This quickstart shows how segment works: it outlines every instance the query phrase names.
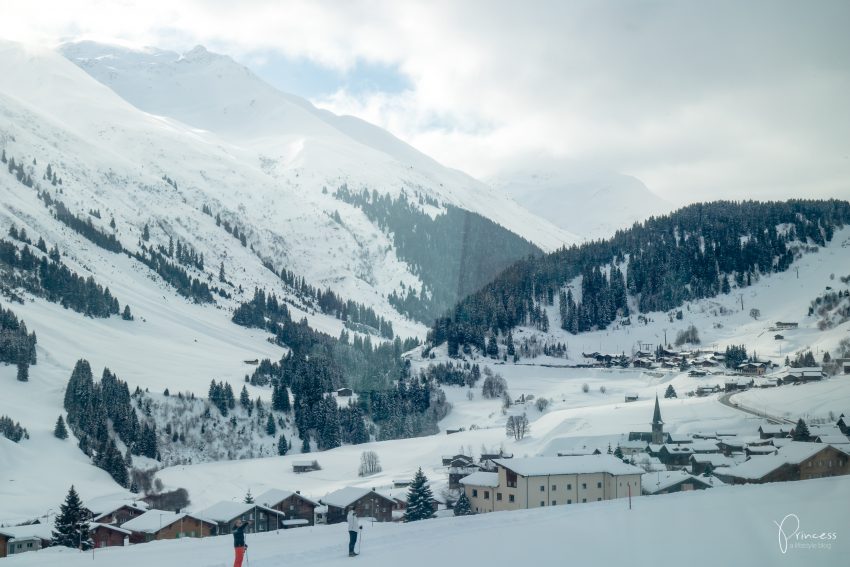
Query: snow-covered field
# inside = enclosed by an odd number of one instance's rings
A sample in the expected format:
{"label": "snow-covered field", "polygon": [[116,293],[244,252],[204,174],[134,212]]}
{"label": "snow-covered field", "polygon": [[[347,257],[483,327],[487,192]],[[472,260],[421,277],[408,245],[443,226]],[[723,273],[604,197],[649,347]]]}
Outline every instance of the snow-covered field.
{"label": "snow-covered field", "polygon": [[[250,566],[273,567],[284,565],[349,565],[353,561],[365,561],[376,567],[452,565],[666,565],[686,563],[692,567],[727,565],[845,566],[850,548],[850,523],[845,503],[850,499],[850,476],[779,484],[717,487],[702,491],[633,498],[631,510],[626,499],[512,512],[502,512],[459,518],[443,518],[408,524],[378,524],[364,526],[361,559],[347,558],[345,525],[320,526],[248,536]],[[10,566],[47,566],[120,565],[124,567],[228,566],[232,561],[232,537],[162,541],[85,553],[58,547],[5,559]]]}

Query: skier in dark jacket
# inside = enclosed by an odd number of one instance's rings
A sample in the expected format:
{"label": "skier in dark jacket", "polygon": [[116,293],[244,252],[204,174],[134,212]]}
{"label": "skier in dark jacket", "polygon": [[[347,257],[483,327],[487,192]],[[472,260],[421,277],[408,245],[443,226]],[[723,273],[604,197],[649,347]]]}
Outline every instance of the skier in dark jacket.
{"label": "skier in dark jacket", "polygon": [[241,567],[245,553],[247,549],[247,545],[245,543],[245,535],[244,533],[249,524],[241,519],[237,521],[236,526],[232,531],[234,542],[235,554],[234,567]]}

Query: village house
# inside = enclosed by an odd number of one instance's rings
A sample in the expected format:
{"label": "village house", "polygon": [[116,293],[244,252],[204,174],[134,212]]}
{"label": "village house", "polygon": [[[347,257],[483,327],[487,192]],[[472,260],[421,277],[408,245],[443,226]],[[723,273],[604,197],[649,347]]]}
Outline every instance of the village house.
{"label": "village house", "polygon": [[798,322],[777,322],[775,326],[776,330],[781,330],[798,329]]}
{"label": "village house", "polygon": [[327,507],[326,523],[330,524],[339,523],[345,521],[348,507],[352,507],[359,518],[371,518],[379,522],[388,522],[392,520],[392,511],[396,504],[394,500],[374,490],[356,487],[345,487],[329,494],[319,501]]}
{"label": "village house", "polygon": [[236,526],[237,521],[251,522],[251,524],[246,531],[259,533],[283,528],[286,517],[285,513],[266,506],[253,503],[226,501],[221,501],[198,513],[198,516],[215,523],[217,527],[216,535],[230,534]]}
{"label": "village house", "polygon": [[783,382],[788,383],[804,383],[822,380],[825,376],[822,367],[800,367],[798,368],[788,368],[782,377]]}
{"label": "village house", "polygon": [[760,376],[765,373],[769,363],[755,361],[751,361],[740,364],[736,367],[736,371],[741,374],[747,376]]}
{"label": "village house", "polygon": [[656,495],[695,490],[702,490],[713,486],[707,478],[699,478],[684,471],[678,470],[670,471],[648,472],[642,475],[641,480],[642,493],[646,495]]}
{"label": "village house", "polygon": [[663,430],[663,423],[661,416],[658,396],[656,395],[653,417],[651,424],[651,432],[629,432],[628,441],[644,441],[648,443],[660,445],[669,441],[669,434],[665,434]]}
{"label": "village house", "polygon": [[720,467],[728,467],[733,466],[737,463],[731,458],[718,453],[710,453],[706,454],[692,454],[689,459],[692,475],[700,475],[711,472]]}
{"label": "village house", "polygon": [[304,473],[313,471],[322,470],[317,460],[313,460],[311,461],[294,461],[292,464],[294,474],[295,473]]}
{"label": "village house", "polygon": [[0,527],[0,558],[32,551],[37,551],[50,545],[52,537],[52,527],[48,524],[27,524],[19,526]]}
{"label": "village house", "polygon": [[94,522],[89,522],[91,538],[96,548],[101,548],[127,545],[130,541],[131,532],[114,524],[106,524]]}
{"label": "village house", "polygon": [[88,508],[92,516],[92,522],[103,524],[107,524],[120,525],[132,519],[141,515],[148,510],[148,505],[142,501],[134,501],[136,502],[116,503],[111,505],[99,507],[100,512],[95,512]]}
{"label": "village house", "polygon": [[643,469],[625,463],[611,454],[570,457],[539,457],[496,460],[497,473],[475,473],[461,481],[472,508],[477,512],[484,512],[522,509],[615,499],[640,494],[640,479]]}
{"label": "village house", "polygon": [[845,475],[850,474],[850,456],[845,452],[830,445],[802,442],[791,442],[779,449],[775,455],[756,457],[735,466],[715,473],[723,482],[735,484],[779,482]]}
{"label": "village house", "polygon": [[255,501],[271,509],[279,511],[285,514],[285,518],[280,525],[285,528],[304,526],[311,526],[315,524],[315,509],[319,504],[297,492],[275,489],[270,489],[255,498]]}
{"label": "village house", "polygon": [[340,388],[335,392],[337,393],[337,397],[350,397],[354,394],[351,388],[343,387],[344,388]]}
{"label": "village house", "polygon": [[833,361],[839,373],[847,375],[850,374],[850,357],[837,357],[833,359]]}
{"label": "village house", "polygon": [[626,393],[624,399],[625,403],[635,402],[638,401],[639,397],[637,393]]}
{"label": "village house", "polygon": [[203,518],[199,515],[173,512],[162,510],[152,509],[137,517],[132,519],[119,527],[131,532],[129,538],[131,544],[143,543],[156,540],[175,539],[186,537],[206,537],[215,534],[216,526],[215,522]]}

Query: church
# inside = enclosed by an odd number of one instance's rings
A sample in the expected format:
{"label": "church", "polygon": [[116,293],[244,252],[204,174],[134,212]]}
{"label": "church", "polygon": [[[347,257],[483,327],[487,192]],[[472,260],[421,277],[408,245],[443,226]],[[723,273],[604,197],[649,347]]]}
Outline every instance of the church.
{"label": "church", "polygon": [[650,432],[629,432],[628,441],[641,441],[655,445],[659,445],[672,442],[668,433],[664,433],[663,428],[658,397],[656,393],[655,405],[653,417],[651,425],[652,429]]}

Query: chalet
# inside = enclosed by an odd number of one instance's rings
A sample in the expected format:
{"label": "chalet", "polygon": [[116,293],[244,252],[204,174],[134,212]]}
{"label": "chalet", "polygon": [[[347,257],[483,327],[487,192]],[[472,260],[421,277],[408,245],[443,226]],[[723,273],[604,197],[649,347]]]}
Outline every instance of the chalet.
{"label": "chalet", "polygon": [[798,322],[777,322],[775,326],[776,330],[781,330],[798,329]]}
{"label": "chalet", "polygon": [[792,442],[779,449],[775,455],[756,457],[721,472],[716,470],[716,475],[724,482],[735,484],[779,482],[845,475],[850,474],[850,457],[847,452],[831,446],[817,443]]}
{"label": "chalet", "polygon": [[774,340],[784,340],[784,336],[780,334],[777,334],[774,336]]}
{"label": "chalet", "polygon": [[625,401],[626,403],[639,401],[638,400],[639,397],[637,393],[629,393],[625,394]]}
{"label": "chalet", "polygon": [[470,456],[463,454],[456,454],[454,455],[444,455],[441,457],[442,465],[447,467],[454,466],[462,466],[461,463],[468,465],[473,464],[474,458]]}
{"label": "chalet", "polygon": [[773,377],[760,377],[754,381],[754,387],[761,388],[771,388],[780,386],[783,382],[781,378]]}
{"label": "chalet", "polygon": [[819,433],[819,434],[813,436],[813,441],[819,443],[828,444],[845,451],[850,450],[850,439],[846,436],[842,434]]}
{"label": "chalet", "polygon": [[137,502],[115,503],[110,506],[103,506],[98,508],[100,512],[96,513],[89,508],[92,513],[92,522],[103,524],[107,524],[120,525],[132,519],[141,515],[148,510],[148,505],[142,501]]}
{"label": "chalet", "polygon": [[301,495],[299,491],[290,491],[275,489],[271,489],[256,497],[255,501],[268,508],[285,513],[285,518],[280,525],[285,528],[305,526],[311,526],[315,524],[315,510],[319,503]]}
{"label": "chalet", "polygon": [[131,531],[120,527],[114,524],[106,524],[94,522],[89,522],[91,538],[96,548],[100,548],[122,546],[129,544]]}
{"label": "chalet", "polygon": [[340,388],[336,391],[337,397],[350,397],[354,394],[351,388],[343,387],[344,388]]}
{"label": "chalet", "polygon": [[37,551],[51,545],[52,533],[52,527],[47,524],[28,524],[19,526],[0,527],[0,558],[12,555],[33,551]]}
{"label": "chalet", "polygon": [[217,527],[215,522],[194,514],[180,513],[153,509],[147,511],[143,514],[124,523],[121,528],[130,532],[129,538],[130,544],[143,543],[156,540],[175,539],[186,537],[205,537],[214,535]]}
{"label": "chalet", "polygon": [[388,522],[392,520],[392,511],[396,504],[394,500],[374,490],[356,487],[346,487],[328,494],[320,502],[328,507],[326,518],[328,525],[345,521],[348,508],[353,508],[358,516],[362,518],[372,518],[379,522]]}
{"label": "chalet", "polygon": [[691,370],[687,373],[689,377],[703,377],[707,375],[707,372],[700,370]]}
{"label": "chalet", "polygon": [[496,460],[497,472],[491,473],[479,472],[462,479],[461,483],[473,510],[480,513],[485,512],[522,509],[615,499],[640,494],[640,479],[643,469],[625,463],[611,454],[570,457],[539,457]]}
{"label": "chalet", "polygon": [[464,461],[460,461],[457,466],[450,466],[448,471],[449,489],[456,489],[460,488],[460,480],[465,477],[482,469],[481,465],[466,463]]}
{"label": "chalet", "polygon": [[779,424],[763,424],[758,429],[759,435],[761,439],[769,439],[779,437],[787,437],[790,433],[790,426]]}
{"label": "chalet", "polygon": [[393,483],[393,488],[404,488],[408,487],[412,484],[412,480],[410,479],[395,479],[391,482]]}
{"label": "chalet", "polygon": [[822,367],[800,367],[798,368],[789,368],[783,376],[783,381],[787,383],[803,383],[822,380],[825,376]]}
{"label": "chalet", "polygon": [[[649,443],[649,439],[630,439],[619,443],[619,446],[624,456],[628,456],[646,452]],[[636,433],[632,433],[631,435]]]}
{"label": "chalet", "polygon": [[689,462],[690,457],[695,451],[691,445],[663,444],[656,454],[660,461],[669,468],[674,467],[685,467]]}
{"label": "chalet", "polygon": [[257,533],[271,531],[285,527],[286,513],[261,504],[229,501],[221,501],[197,513],[201,517],[216,523],[216,535],[230,534],[236,526],[237,521],[253,522],[246,531]]}
{"label": "chalet", "polygon": [[730,467],[736,464],[733,459],[724,455],[716,453],[709,454],[692,454],[689,459],[692,475],[701,475],[707,472],[711,472],[720,467]]}
{"label": "chalet", "polygon": [[576,448],[557,452],[557,456],[561,457],[578,456],[595,455],[599,455],[603,453],[597,448],[588,448],[584,447],[582,448]]}
{"label": "chalet", "polygon": [[655,495],[696,490],[701,490],[712,487],[708,480],[709,479],[699,478],[684,471],[677,470],[671,471],[649,472],[642,475],[641,480],[642,493],[646,495]]}
{"label": "chalet", "polygon": [[835,357],[833,361],[839,373],[847,375],[850,374],[850,357]]}
{"label": "chalet", "polygon": [[649,358],[638,357],[633,360],[633,366],[636,368],[643,368],[650,369],[655,366],[655,362]]}
{"label": "chalet", "polygon": [[736,372],[737,372],[746,376],[760,376],[765,373],[769,363],[752,361],[739,364],[736,368]]}
{"label": "chalet", "polygon": [[304,473],[314,471],[321,470],[318,461],[314,460],[312,461],[294,461],[292,464],[294,474],[295,473]]}
{"label": "chalet", "polygon": [[751,378],[748,379],[743,377],[733,378],[726,379],[724,391],[727,392],[732,392],[746,390],[754,385],[754,380]]}
{"label": "chalet", "polygon": [[696,393],[698,397],[702,397],[707,396],[720,391],[720,386],[715,384],[716,385],[702,385],[697,387]]}

